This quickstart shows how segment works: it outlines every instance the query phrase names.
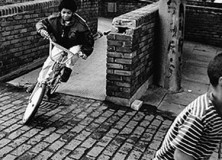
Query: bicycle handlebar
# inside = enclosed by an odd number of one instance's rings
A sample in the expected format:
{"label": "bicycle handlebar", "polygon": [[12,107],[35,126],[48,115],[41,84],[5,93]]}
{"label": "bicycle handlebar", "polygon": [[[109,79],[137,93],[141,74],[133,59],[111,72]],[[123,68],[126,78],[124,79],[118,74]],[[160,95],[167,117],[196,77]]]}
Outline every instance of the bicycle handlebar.
{"label": "bicycle handlebar", "polygon": [[[74,53],[60,45],[54,42],[53,42],[51,38],[49,38],[50,43],[49,52],[50,59],[55,62],[57,61],[53,59],[51,51],[52,51],[52,44],[63,51],[74,56],[75,54],[79,54],[80,57],[83,53],[80,51],[79,51],[75,53]],[[62,62],[58,62],[64,64],[65,63],[72,57],[68,58],[67,57],[66,61]]]}

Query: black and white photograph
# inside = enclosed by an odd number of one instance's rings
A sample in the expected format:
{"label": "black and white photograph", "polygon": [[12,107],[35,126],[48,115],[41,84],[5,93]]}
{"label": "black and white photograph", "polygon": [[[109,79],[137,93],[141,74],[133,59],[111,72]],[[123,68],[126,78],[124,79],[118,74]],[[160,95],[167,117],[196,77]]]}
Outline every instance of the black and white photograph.
{"label": "black and white photograph", "polygon": [[222,160],[222,0],[0,0],[0,160]]}

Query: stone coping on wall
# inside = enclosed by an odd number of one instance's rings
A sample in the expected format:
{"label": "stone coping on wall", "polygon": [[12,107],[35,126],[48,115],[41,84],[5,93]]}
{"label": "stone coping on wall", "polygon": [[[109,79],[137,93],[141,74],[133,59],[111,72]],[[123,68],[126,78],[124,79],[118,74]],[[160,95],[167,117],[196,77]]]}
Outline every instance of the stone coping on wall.
{"label": "stone coping on wall", "polygon": [[188,0],[187,5],[191,5],[195,6],[193,5],[198,6],[203,6],[217,8],[222,8],[222,3],[218,3],[204,2],[193,1],[189,1]]}
{"label": "stone coping on wall", "polygon": [[153,2],[156,0],[101,0],[104,2],[119,2],[117,3],[121,2],[132,3],[145,2],[145,3],[149,2]]}
{"label": "stone coping on wall", "polygon": [[222,13],[222,8],[218,8],[205,6],[200,6],[190,5],[186,5],[186,7],[189,7],[194,9],[198,11],[199,10],[204,10],[205,12],[210,11],[214,11]]}
{"label": "stone coping on wall", "polygon": [[[150,4],[146,6],[141,8],[127,13],[114,18],[112,22],[113,27],[116,28],[120,28],[135,29],[137,28],[148,21],[150,17],[151,18],[152,17],[151,14],[158,10],[159,6],[159,4],[157,1],[156,3]],[[131,16],[134,15],[133,17]]]}
{"label": "stone coping on wall", "polygon": [[8,5],[0,6],[0,17],[11,15],[27,11],[31,11],[42,8],[50,8],[48,7],[59,5],[59,0],[39,0],[37,1],[31,1],[22,3],[12,4]]}
{"label": "stone coping on wall", "polygon": [[159,0],[139,0],[136,2],[140,1],[138,2],[150,3],[150,4],[153,3],[157,2]]}

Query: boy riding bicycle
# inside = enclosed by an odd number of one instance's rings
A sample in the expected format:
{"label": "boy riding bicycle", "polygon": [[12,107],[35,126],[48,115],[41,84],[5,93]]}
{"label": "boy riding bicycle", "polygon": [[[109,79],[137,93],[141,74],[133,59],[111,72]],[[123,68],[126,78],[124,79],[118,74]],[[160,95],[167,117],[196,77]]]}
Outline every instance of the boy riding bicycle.
{"label": "boy riding bicycle", "polygon": [[[81,58],[86,59],[93,51],[94,41],[93,36],[89,28],[86,23],[81,17],[76,14],[77,6],[74,0],[64,0],[60,2],[59,9],[59,13],[51,15],[49,17],[39,21],[36,25],[37,32],[43,37],[47,39],[51,38],[58,44],[68,49],[74,53],[78,51],[80,46],[81,53],[82,51]],[[52,72],[53,62],[49,56],[43,66],[39,74],[38,81],[45,83],[46,79],[50,78]],[[74,64],[78,59],[80,55],[77,54],[71,58],[66,64],[65,72],[63,76],[68,77],[70,76],[72,69],[71,69]],[[54,47],[52,50],[52,55],[54,58],[58,58],[61,52],[60,48]],[[26,92],[31,92],[34,88],[36,84],[34,84],[28,88]]]}

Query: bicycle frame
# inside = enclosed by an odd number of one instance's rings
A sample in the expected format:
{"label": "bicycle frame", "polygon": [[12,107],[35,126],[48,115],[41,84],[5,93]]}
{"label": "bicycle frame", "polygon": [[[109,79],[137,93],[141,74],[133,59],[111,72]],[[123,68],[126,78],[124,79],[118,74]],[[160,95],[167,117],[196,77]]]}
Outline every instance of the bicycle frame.
{"label": "bicycle frame", "polygon": [[[62,67],[57,71],[59,71],[58,74],[55,74],[56,72],[53,68],[52,72],[54,72],[52,79],[45,82],[38,82],[35,87],[32,93],[29,98],[28,104],[25,111],[23,118],[23,123],[25,124],[29,123],[34,116],[38,109],[42,101],[45,94],[50,95],[51,95],[54,93],[58,86],[61,82],[60,80],[61,76],[61,72],[66,63],[76,54],[79,54],[77,55],[81,56],[82,52],[80,52],[80,48],[74,53],[56,43],[49,39],[50,43],[49,50],[49,55],[50,59],[55,63],[52,65],[60,65],[57,67]],[[59,60],[54,59],[54,58],[52,54],[52,47],[53,45],[62,50],[60,51],[62,52],[58,52],[62,54],[62,58],[59,58]],[[68,58],[68,54],[71,54],[70,58],[69,56]],[[67,55],[65,54],[66,52],[67,54]],[[48,92],[49,90],[49,94]]]}
{"label": "bicycle frame", "polygon": [[[49,49],[49,53],[50,59],[54,62],[61,63],[59,64],[64,64],[72,58],[73,55],[74,57],[74,55],[78,53],[80,57],[82,54],[82,52],[80,52],[74,53],[58,44],[54,42],[50,39],[49,38],[50,44]],[[53,45],[60,49],[61,50],[63,50],[60,52],[64,52],[69,54],[72,55],[71,57],[67,58],[66,60],[62,62],[54,59],[52,55],[52,45]]]}
{"label": "bicycle frame", "polygon": [[[54,42],[50,39],[49,55],[50,59],[54,62],[52,70],[53,73],[51,74],[53,75],[52,79],[46,82],[48,86],[48,89],[47,94],[52,91],[52,95],[56,89],[57,89],[58,85],[61,81],[60,82],[61,74],[61,73],[65,65],[74,55],[78,54],[78,56],[81,56],[82,52],[80,51],[80,47],[78,44],[76,50],[75,49],[74,53],[58,44]],[[61,52],[61,56],[59,55],[58,59],[54,59],[53,55],[52,54],[52,47],[53,45],[57,48],[61,50],[62,51],[58,53],[60,54]],[[50,93],[49,95],[51,95]],[[72,56],[69,56],[70,55]]]}
{"label": "bicycle frame", "polygon": [[[65,65],[75,54],[79,54],[79,56],[81,56],[82,52],[80,52],[74,53],[58,44],[52,41],[52,39],[49,39],[49,56],[52,61],[55,62],[53,65],[56,63],[60,64],[61,65]],[[71,55],[68,59],[68,55],[66,60],[55,60],[52,55],[52,51],[53,45],[60,49],[61,50],[61,54],[68,53],[66,54],[71,54],[72,56]],[[33,92],[34,94],[35,88],[31,95],[29,99],[31,99],[33,96]],[[41,83],[36,84],[40,86],[44,85]],[[46,82],[47,86],[49,82]]]}

